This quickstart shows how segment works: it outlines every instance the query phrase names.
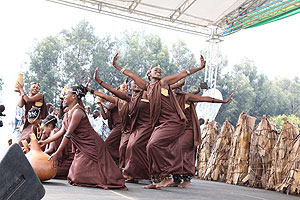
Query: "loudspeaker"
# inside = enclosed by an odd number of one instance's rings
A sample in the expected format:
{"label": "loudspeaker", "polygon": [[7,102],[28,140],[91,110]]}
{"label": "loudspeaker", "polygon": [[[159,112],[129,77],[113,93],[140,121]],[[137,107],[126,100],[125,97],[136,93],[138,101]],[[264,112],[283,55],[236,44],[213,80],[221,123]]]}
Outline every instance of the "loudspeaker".
{"label": "loudspeaker", "polygon": [[22,150],[18,144],[13,144],[6,152],[5,156],[2,149],[2,156],[0,152],[0,199],[3,200],[38,200],[42,199],[45,194],[45,190],[43,186],[30,164]]}

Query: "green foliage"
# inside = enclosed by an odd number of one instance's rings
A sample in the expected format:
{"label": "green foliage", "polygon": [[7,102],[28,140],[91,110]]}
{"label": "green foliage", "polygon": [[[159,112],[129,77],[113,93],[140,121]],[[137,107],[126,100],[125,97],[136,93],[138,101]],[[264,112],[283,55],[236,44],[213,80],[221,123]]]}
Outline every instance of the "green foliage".
{"label": "green foliage", "polygon": [[118,41],[117,46],[120,52],[118,63],[121,67],[124,67],[134,72],[141,77],[147,80],[146,73],[150,66],[155,66],[160,65],[163,70],[164,75],[168,75],[174,73],[175,70],[173,65],[170,64],[169,52],[167,47],[163,45],[159,36],[155,35],[146,35],[145,32],[141,32],[133,31],[134,32],[125,31],[122,35],[123,37]]}
{"label": "green foliage", "polygon": [[300,118],[294,115],[290,115],[286,116],[284,113],[283,115],[279,115],[272,117],[272,119],[276,124],[277,129],[280,130],[281,130],[284,123],[284,119],[286,118],[289,122],[291,122],[295,124],[299,127],[300,125]]}
{"label": "green foliage", "polygon": [[50,99],[55,101],[57,99],[56,96],[59,96],[60,90],[62,86],[59,83],[61,82],[57,80],[59,80],[61,75],[59,71],[60,60],[62,48],[58,37],[53,36],[49,36],[35,45],[33,52],[30,53],[30,57],[31,61],[30,60],[29,70],[25,72],[25,88],[29,88],[30,83],[34,81],[35,82],[39,82],[41,86],[41,90],[44,94],[48,102],[53,102]]}
{"label": "green foliage", "polygon": [[[185,42],[181,40],[178,41],[172,45],[172,49],[170,50],[172,57],[172,62],[174,66],[177,66],[177,71],[173,71],[172,74],[176,73],[180,71],[186,70],[194,68],[199,67],[199,65],[196,61],[195,56],[187,46]],[[193,91],[197,90],[197,80],[203,81],[204,74],[204,70],[200,71],[195,74],[186,78],[186,84],[185,89],[190,92]],[[200,59],[199,57],[199,61],[200,63]]]}

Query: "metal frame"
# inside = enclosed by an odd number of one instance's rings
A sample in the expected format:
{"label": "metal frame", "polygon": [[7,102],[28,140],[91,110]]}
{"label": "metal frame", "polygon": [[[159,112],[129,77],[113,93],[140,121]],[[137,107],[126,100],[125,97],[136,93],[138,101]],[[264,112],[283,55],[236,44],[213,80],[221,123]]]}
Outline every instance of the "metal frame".
{"label": "metal frame", "polygon": [[223,41],[223,38],[218,35],[217,32],[218,28],[216,27],[211,27],[211,32],[210,37],[205,41],[208,42],[208,53],[207,64],[205,68],[205,73],[204,82],[207,82],[209,88],[216,88],[217,83],[217,79],[218,65],[215,63],[216,59],[215,59],[217,54],[219,50],[219,43]]}
{"label": "metal frame", "polygon": [[[101,14],[103,14],[132,21],[155,26],[169,29],[181,32],[192,34],[201,36],[208,37],[210,31],[208,27],[200,24],[194,23],[188,21],[178,20],[179,16],[183,14],[196,0],[187,0],[169,17],[162,16],[136,10],[139,5],[150,6],[150,5],[145,4],[140,0],[127,1],[125,0],[115,0],[123,2],[131,3],[129,7],[122,6],[114,4],[107,3],[103,1],[93,0],[45,0],[47,1],[85,10]],[[155,7],[161,9],[165,10],[167,8]]]}
{"label": "metal frame", "polygon": [[[184,0],[175,10],[157,5],[153,5],[145,3],[141,0],[119,0],[111,1],[114,3],[107,3],[110,1],[102,0],[45,0],[47,1],[69,6],[93,12],[107,15],[132,21],[164,28],[186,33],[207,37],[210,37],[210,27],[202,24],[180,19],[180,16],[184,15],[199,20],[204,21],[213,26],[218,27],[215,35],[221,36],[225,36],[261,22],[262,21],[283,13],[283,12],[277,12],[286,9],[285,12],[292,10],[290,6],[300,7],[300,0],[247,0],[237,8],[219,20],[215,22],[195,16],[187,14],[186,11],[198,0]],[[136,8],[141,5],[145,7],[159,9],[163,11],[169,11],[171,16],[165,16],[137,10]],[[251,16],[251,20],[249,20],[249,16]]]}

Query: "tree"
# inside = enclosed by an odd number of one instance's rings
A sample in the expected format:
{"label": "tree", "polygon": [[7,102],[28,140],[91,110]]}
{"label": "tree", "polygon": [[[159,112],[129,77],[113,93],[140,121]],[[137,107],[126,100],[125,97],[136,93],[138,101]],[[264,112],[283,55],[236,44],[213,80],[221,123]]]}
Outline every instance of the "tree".
{"label": "tree", "polygon": [[288,89],[288,95],[290,110],[291,111],[290,113],[294,115],[299,115],[300,113],[300,84],[294,81],[290,84],[290,85]]}
{"label": "tree", "polygon": [[91,71],[94,71],[95,67],[94,66],[92,70],[93,62],[93,56],[96,52],[97,46],[99,41],[98,40],[94,33],[94,28],[86,21],[81,21],[76,27],[70,30],[62,30],[61,34],[63,49],[64,68],[63,71],[64,82],[68,82],[69,84],[74,85],[81,84],[87,81],[88,77],[90,77]]}
{"label": "tree", "polygon": [[284,114],[283,115],[279,115],[272,117],[272,120],[275,122],[276,126],[276,127],[278,130],[279,131],[281,130],[284,122],[285,117],[289,122],[291,122],[295,124],[299,127],[300,125],[300,118],[294,115],[288,115],[288,116]]}
{"label": "tree", "polygon": [[[171,53],[171,59],[172,65],[175,67],[173,68],[179,70],[175,72],[172,73],[180,72],[179,71],[187,70],[198,67],[199,65],[196,60],[195,56],[187,46],[185,42],[181,40],[180,40],[173,44],[172,43],[172,47],[170,51]],[[196,73],[198,74],[195,74],[186,78],[186,85],[187,91],[197,90],[197,80],[203,81],[202,77],[204,77],[204,70],[202,71]],[[198,55],[197,58],[200,58],[200,55]]]}
{"label": "tree", "polygon": [[146,35],[145,32],[141,32],[133,31],[134,32],[125,31],[122,38],[118,41],[117,48],[121,51],[121,55],[118,64],[122,67],[124,67],[131,70],[141,77],[147,80],[146,73],[151,65],[154,66],[160,65],[163,71],[164,76],[168,75],[175,71],[173,66],[170,63],[168,48],[162,44],[161,40],[159,36],[150,34],[151,35]]}
{"label": "tree", "polygon": [[57,98],[55,97],[59,96],[61,86],[60,83],[60,77],[59,68],[62,48],[59,40],[57,36],[48,36],[37,44],[34,48],[33,52],[30,53],[30,59],[29,70],[25,72],[25,88],[28,88],[31,82],[36,82],[40,83],[42,92],[44,93],[47,102],[56,103]]}
{"label": "tree", "polygon": [[256,95],[253,88],[252,88],[248,77],[246,76],[241,72],[235,72],[233,73],[227,73],[227,74],[223,76],[222,80],[218,81],[223,84],[218,87],[222,94],[224,98],[226,98],[232,93],[236,94],[235,95],[231,102],[228,104],[221,106],[221,107],[217,116],[215,120],[221,123],[225,121],[226,117],[228,117],[229,121],[234,125],[237,121],[240,113],[244,111],[246,112],[250,112],[250,111],[254,106],[255,99]]}

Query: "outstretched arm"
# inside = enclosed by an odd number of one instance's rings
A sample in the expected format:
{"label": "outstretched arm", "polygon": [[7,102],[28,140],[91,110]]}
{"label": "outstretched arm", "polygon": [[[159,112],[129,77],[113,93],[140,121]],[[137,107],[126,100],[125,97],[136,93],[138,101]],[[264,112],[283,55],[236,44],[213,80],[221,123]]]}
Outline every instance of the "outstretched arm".
{"label": "outstretched arm", "polygon": [[198,87],[196,91],[190,92],[195,95],[199,93],[200,93],[201,89],[200,85],[200,81],[198,79],[197,82]]}
{"label": "outstretched arm", "polygon": [[98,102],[100,103],[97,103],[100,109],[100,111],[101,115],[104,120],[108,119],[107,113],[105,111],[103,107],[102,102]]}
{"label": "outstretched arm", "polygon": [[45,140],[41,141],[39,141],[40,146],[43,146],[47,144],[56,140],[64,134],[66,130],[65,129],[64,124],[63,124],[61,129],[56,133],[53,135],[49,137]]}
{"label": "outstretched arm", "polygon": [[135,82],[141,89],[146,90],[147,88],[147,81],[146,81],[142,79],[131,71],[124,68],[122,68],[116,64],[116,62],[118,58],[118,54],[117,52],[115,56],[114,56],[112,65],[118,70],[125,75],[128,76],[134,80]]}
{"label": "outstretched arm", "polygon": [[174,89],[184,86],[186,81],[185,82],[185,78],[182,82],[173,84],[170,86],[172,90],[173,89]]}
{"label": "outstretched arm", "polygon": [[204,69],[206,65],[206,62],[203,56],[201,54],[201,66],[199,68],[195,68],[190,70],[186,70],[181,72],[177,74],[172,75],[164,77],[165,78],[161,79],[162,85],[166,84],[167,85],[171,85],[184,78],[189,75],[193,74],[198,71]]}
{"label": "outstretched arm", "polygon": [[107,84],[97,77],[98,69],[97,67],[94,74],[94,78],[98,84],[106,89],[118,97],[124,100],[129,101],[130,99],[129,95],[118,90],[114,88]]}
{"label": "outstretched arm", "polygon": [[86,87],[89,92],[106,100],[114,104],[118,103],[117,102],[117,99],[113,97],[106,95],[104,93],[97,91],[95,91],[87,87]]}
{"label": "outstretched arm", "polygon": [[82,110],[76,109],[78,110],[75,110],[72,116],[72,118],[70,122],[70,125],[63,138],[61,143],[58,148],[56,152],[52,154],[48,160],[49,160],[53,157],[54,157],[53,162],[56,163],[57,161],[57,154],[61,152],[65,147],[69,141],[71,136],[71,132],[72,134],[78,126],[81,120],[85,115],[85,114]]}
{"label": "outstretched arm", "polygon": [[222,103],[226,104],[227,103],[233,98],[234,94],[233,93],[225,100],[216,99],[211,97],[206,96],[202,97],[204,96],[197,96],[193,94],[188,94],[187,97],[187,101],[196,102],[202,102],[217,103]]}

